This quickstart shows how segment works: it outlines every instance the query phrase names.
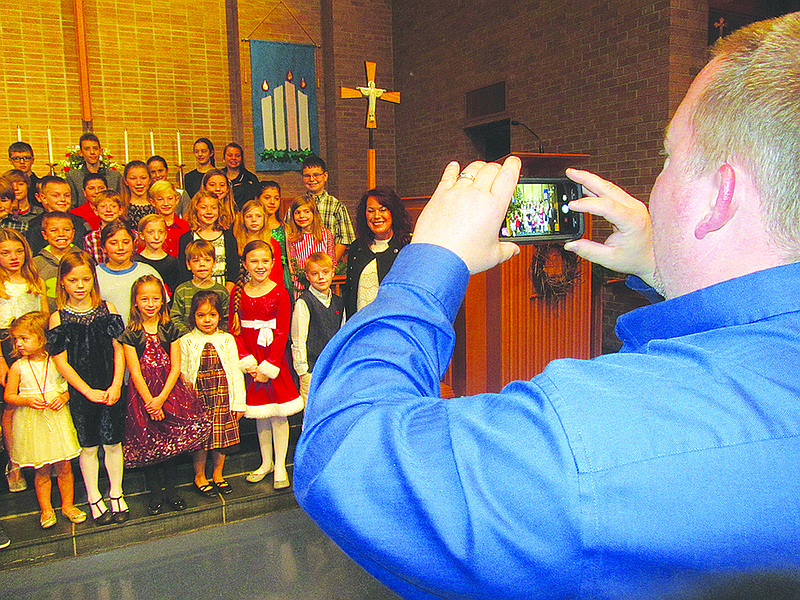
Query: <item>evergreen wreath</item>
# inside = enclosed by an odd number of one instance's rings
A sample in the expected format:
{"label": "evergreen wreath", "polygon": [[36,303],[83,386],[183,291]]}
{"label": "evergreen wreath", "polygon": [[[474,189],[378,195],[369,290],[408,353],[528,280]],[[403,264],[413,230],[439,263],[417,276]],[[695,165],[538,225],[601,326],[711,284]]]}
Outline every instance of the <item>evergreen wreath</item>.
{"label": "evergreen wreath", "polygon": [[[574,253],[566,251],[559,245],[541,245],[536,248],[536,253],[532,259],[529,274],[537,295],[549,301],[554,300],[567,295],[573,287],[580,279],[580,258]],[[556,259],[560,259],[561,267],[558,273],[553,273]],[[550,265],[550,272],[547,271]]]}
{"label": "evergreen wreath", "polygon": [[315,154],[312,150],[270,150],[264,149],[258,156],[264,161],[271,161],[281,163],[287,163],[291,162],[302,163],[305,158],[307,158]]}

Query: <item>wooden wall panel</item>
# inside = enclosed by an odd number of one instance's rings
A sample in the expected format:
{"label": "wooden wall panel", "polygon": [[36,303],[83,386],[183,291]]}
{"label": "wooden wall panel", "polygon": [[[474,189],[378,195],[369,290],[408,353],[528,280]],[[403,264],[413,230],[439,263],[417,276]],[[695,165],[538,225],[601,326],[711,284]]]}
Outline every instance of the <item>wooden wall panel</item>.
{"label": "wooden wall panel", "polygon": [[526,246],[519,255],[501,266],[502,276],[502,301],[501,305],[502,339],[502,385],[517,379],[529,379],[541,372],[551,360],[562,357],[589,358],[591,350],[591,266],[586,260],[580,262],[580,279],[566,297],[555,300],[547,300],[537,295],[529,276],[529,266],[536,252],[536,247]]}

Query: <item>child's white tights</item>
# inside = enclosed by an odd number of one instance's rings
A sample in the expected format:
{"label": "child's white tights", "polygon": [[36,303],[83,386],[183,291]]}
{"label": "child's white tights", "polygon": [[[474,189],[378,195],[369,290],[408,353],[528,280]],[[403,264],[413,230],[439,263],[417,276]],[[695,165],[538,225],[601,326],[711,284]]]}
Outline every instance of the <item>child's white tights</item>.
{"label": "child's white tights", "polygon": [[[98,454],[99,446],[82,448],[79,461],[89,502],[96,502],[103,498],[99,488],[99,465]],[[113,445],[104,445],[104,464],[108,474],[110,486],[109,496],[117,498],[122,496],[123,458],[122,443]]]}
{"label": "child's white tights", "polygon": [[288,451],[289,435],[289,426],[287,417],[276,416],[262,419],[256,419],[256,425],[262,459],[262,464],[255,472],[262,473],[269,473],[274,466],[275,473],[274,478],[278,481],[287,479],[285,462]]}

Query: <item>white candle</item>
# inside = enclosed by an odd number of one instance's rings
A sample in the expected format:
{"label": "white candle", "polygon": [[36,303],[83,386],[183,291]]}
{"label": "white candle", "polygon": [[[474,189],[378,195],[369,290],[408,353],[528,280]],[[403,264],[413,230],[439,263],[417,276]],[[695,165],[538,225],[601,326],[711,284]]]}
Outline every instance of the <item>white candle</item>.
{"label": "white candle", "polygon": [[21,129],[18,125],[17,130],[17,141],[22,142]]}
{"label": "white candle", "polygon": [[285,89],[286,116],[287,138],[287,148],[291,150],[299,150],[298,139],[297,104],[296,86],[292,83],[288,81],[284,83]]}
{"label": "white candle", "polygon": [[154,156],[155,155],[153,131],[151,129],[149,133],[150,139],[150,156]]}
{"label": "white candle", "polygon": [[301,92],[298,92],[298,119],[300,144],[299,149],[302,150],[311,150],[310,137],[310,129],[309,118],[308,99],[307,95]]}
{"label": "white candle", "polygon": [[126,165],[129,161],[129,156],[128,137],[128,133],[126,128],[124,131],[124,143],[125,161]]}
{"label": "white candle", "polygon": [[261,105],[264,147],[268,150],[275,150],[274,131],[272,100],[272,96],[267,96],[261,99]]}
{"label": "white candle", "polygon": [[183,164],[182,160],[181,147],[181,139],[180,132],[178,129],[177,134],[177,156],[178,164],[179,166]]}
{"label": "white candle", "polygon": [[278,86],[274,92],[275,128],[275,149],[287,149],[286,140],[286,124],[284,108],[284,86]]}
{"label": "white candle", "polygon": [[48,126],[47,131],[48,148],[49,156],[49,164],[54,164],[53,155],[52,143],[51,132],[50,128]]}

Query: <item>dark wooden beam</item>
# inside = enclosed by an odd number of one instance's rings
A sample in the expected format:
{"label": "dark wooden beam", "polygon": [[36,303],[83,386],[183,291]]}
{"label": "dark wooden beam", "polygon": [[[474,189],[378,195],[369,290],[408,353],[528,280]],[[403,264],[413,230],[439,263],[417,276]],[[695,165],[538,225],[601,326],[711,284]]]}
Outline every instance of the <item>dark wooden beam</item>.
{"label": "dark wooden beam", "polygon": [[241,64],[240,59],[240,42],[238,16],[238,0],[226,0],[227,49],[229,80],[229,89],[231,124],[231,139],[240,143],[244,141]]}

